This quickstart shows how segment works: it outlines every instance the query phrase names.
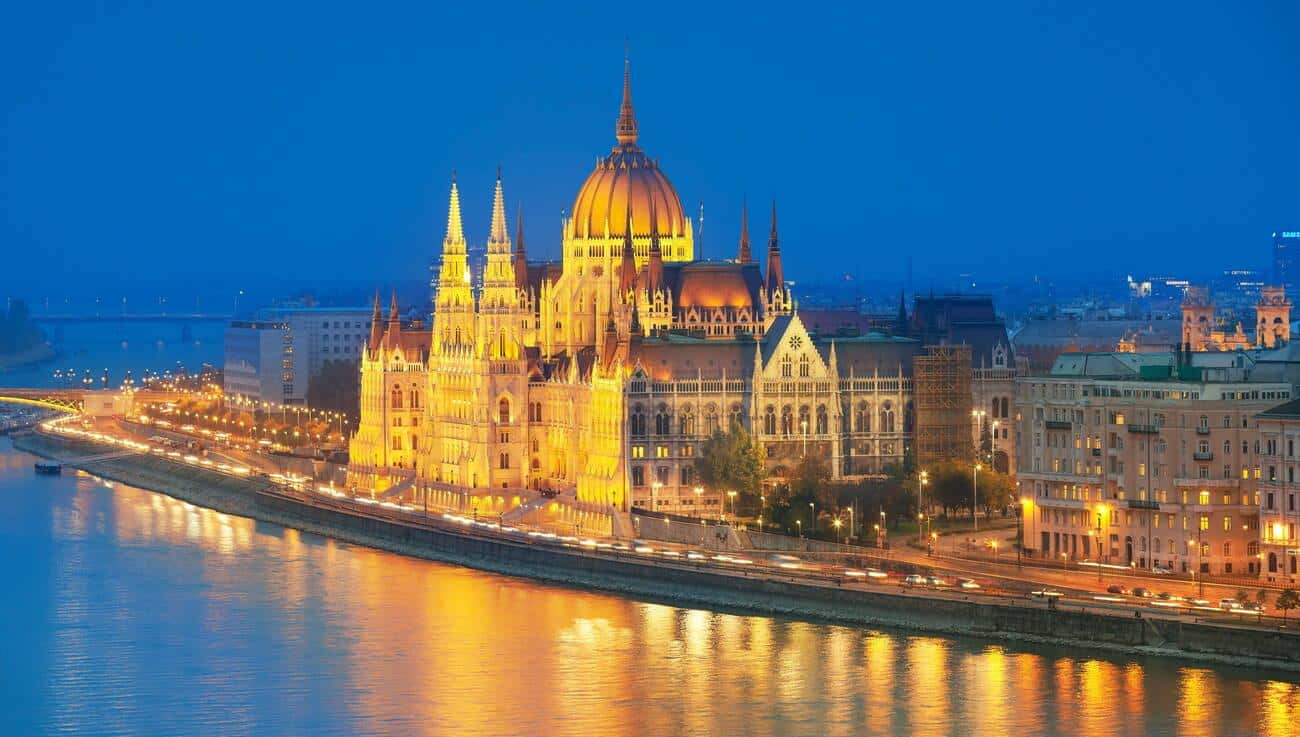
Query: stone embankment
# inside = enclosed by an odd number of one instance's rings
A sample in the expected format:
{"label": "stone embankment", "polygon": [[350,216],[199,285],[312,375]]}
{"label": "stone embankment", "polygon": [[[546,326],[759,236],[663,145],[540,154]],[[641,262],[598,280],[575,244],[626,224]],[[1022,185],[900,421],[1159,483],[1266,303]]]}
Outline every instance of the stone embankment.
{"label": "stone embankment", "polygon": [[[85,463],[86,471],[108,479],[160,492],[191,503],[393,552],[459,564],[490,571],[615,592],[678,604],[705,606],[729,611],[831,621],[850,625],[895,627],[925,632],[1072,646],[1130,654],[1167,656],[1300,672],[1300,634],[1253,628],[1216,625],[1162,617],[1133,617],[1101,612],[1067,611],[1028,601],[912,593],[891,586],[839,585],[836,579],[777,575],[768,571],[733,569],[546,544],[451,524],[386,513],[314,494],[283,492],[262,479],[229,477],[142,453]],[[77,466],[76,458],[102,455],[102,449],[90,443],[36,434],[16,436],[14,447]]]}

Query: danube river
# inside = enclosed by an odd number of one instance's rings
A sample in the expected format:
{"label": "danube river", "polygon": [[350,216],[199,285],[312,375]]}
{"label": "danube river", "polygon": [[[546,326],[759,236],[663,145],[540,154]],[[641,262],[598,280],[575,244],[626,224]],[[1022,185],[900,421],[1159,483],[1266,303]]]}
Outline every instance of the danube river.
{"label": "danube river", "polygon": [[[548,585],[397,556],[196,508],[161,495],[76,475],[35,477],[31,458],[0,439],[0,565],[8,593],[0,618],[5,638],[0,735],[73,733],[99,735],[920,735],[1187,735],[1197,737],[1300,734],[1300,688],[1297,677],[1152,659],[1133,659],[726,614],[676,607]],[[220,326],[203,325],[182,341],[178,325],[67,326],[60,362],[0,378],[2,384],[50,384],[54,367],[137,374],[220,359]]]}
{"label": "danube river", "polygon": [[702,611],[553,586],[388,554],[190,506],[165,496],[69,473],[57,478],[34,476],[31,459],[0,439],[0,561],[9,598],[0,616],[6,638],[0,734],[191,735],[927,735],[1189,735],[1291,735],[1300,732],[1300,688],[1294,677],[1152,659],[1134,659]]}

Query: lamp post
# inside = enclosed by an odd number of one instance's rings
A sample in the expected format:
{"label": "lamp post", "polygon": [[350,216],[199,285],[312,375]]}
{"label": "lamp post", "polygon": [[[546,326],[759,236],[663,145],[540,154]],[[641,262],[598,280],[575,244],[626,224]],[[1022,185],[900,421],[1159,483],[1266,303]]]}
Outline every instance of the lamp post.
{"label": "lamp post", "polygon": [[923,515],[923,504],[922,500],[923,492],[923,488],[928,482],[928,471],[921,470],[918,475],[917,489],[918,497],[918,545],[920,545],[923,539],[923,527],[922,523]]}
{"label": "lamp post", "polygon": [[1104,542],[1102,535],[1103,516],[1107,510],[1106,505],[1098,505],[1095,509],[1097,522],[1096,526],[1097,550],[1097,561],[1098,583],[1100,584],[1102,580],[1102,571],[1101,567],[1102,553]]}
{"label": "lamp post", "polygon": [[839,531],[842,525],[842,522],[838,517],[831,522],[836,531],[836,541],[839,542]]}
{"label": "lamp post", "polygon": [[802,520],[795,520],[796,522],[798,534],[797,536],[802,539]]}
{"label": "lamp post", "polygon": [[758,518],[758,523],[760,532],[762,531],[763,521],[763,515],[765,511],[765,495],[760,494],[760,512]]}
{"label": "lamp post", "polygon": [[850,517],[850,525],[848,534],[847,539],[850,540],[854,539],[855,528],[854,511],[853,505],[848,508],[848,512]]}
{"label": "lamp post", "polygon": [[973,531],[977,533],[978,529],[977,498],[978,498],[978,473],[982,468],[982,464],[977,462],[973,468],[972,514],[973,527]]}
{"label": "lamp post", "polygon": [[985,410],[972,410],[972,417],[975,423],[974,431],[975,437],[975,445],[977,449],[977,458],[982,457],[983,452],[982,441],[982,432],[984,428],[984,424],[983,420],[986,414]]}
{"label": "lamp post", "polygon": [[731,499],[732,513],[734,519],[737,515],[736,506],[735,500],[737,495],[737,492],[733,490],[727,492],[727,496]]}
{"label": "lamp post", "polygon": [[807,420],[801,420],[801,428],[803,436],[803,447],[801,457],[806,457],[808,434],[808,424]]}
{"label": "lamp post", "polygon": [[809,503],[810,509],[810,535],[815,534],[816,523],[815,510],[815,501]]}
{"label": "lamp post", "polygon": [[997,432],[999,423],[996,419],[990,423],[991,429],[991,438],[990,455],[989,460],[992,468],[996,471],[996,446],[998,437]]}

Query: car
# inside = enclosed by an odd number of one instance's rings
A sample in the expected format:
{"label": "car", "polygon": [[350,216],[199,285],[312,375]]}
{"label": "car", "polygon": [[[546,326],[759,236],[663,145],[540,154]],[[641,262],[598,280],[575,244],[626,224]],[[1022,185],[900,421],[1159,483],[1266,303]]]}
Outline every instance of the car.
{"label": "car", "polygon": [[971,579],[966,578],[962,578],[957,581],[958,586],[963,589],[978,589],[982,586],[977,582]]}
{"label": "car", "polygon": [[1219,602],[1219,608],[1227,610],[1234,610],[1240,607],[1236,599],[1232,598],[1222,598]]}
{"label": "car", "polygon": [[1109,593],[1119,595],[1125,595],[1129,593],[1127,588],[1118,584],[1112,584],[1107,587],[1106,591]]}
{"label": "car", "polygon": [[875,579],[883,579],[888,578],[888,574],[885,572],[877,568],[867,568],[866,571],[868,577]]}
{"label": "car", "polygon": [[1188,600],[1188,603],[1194,606],[1201,607],[1209,607],[1211,604],[1211,602],[1202,598],[1193,598]]}
{"label": "car", "polygon": [[925,581],[926,585],[938,587],[949,585],[947,581],[937,576],[930,575],[925,577]]}
{"label": "car", "polygon": [[1137,587],[1131,590],[1131,595],[1137,598],[1152,598],[1153,594],[1150,590],[1142,587]]}
{"label": "car", "polygon": [[794,556],[786,554],[774,554],[769,557],[769,562],[775,566],[786,569],[798,569],[802,567],[800,559]]}
{"label": "car", "polygon": [[1168,567],[1162,566],[1155,566],[1152,568],[1152,572],[1158,575],[1170,575],[1173,573],[1173,569]]}
{"label": "car", "polygon": [[1028,596],[1032,598],[1055,599],[1063,596],[1062,592],[1051,589],[1043,589],[1029,592]]}
{"label": "car", "polygon": [[1183,597],[1176,595],[1174,595],[1166,591],[1162,591],[1157,594],[1156,597],[1157,598],[1164,601],[1182,601]]}
{"label": "car", "polygon": [[1248,611],[1258,613],[1262,613],[1264,609],[1263,605],[1258,602],[1251,601],[1240,605],[1239,610]]}
{"label": "car", "polygon": [[923,576],[916,574],[909,574],[904,580],[905,585],[910,586],[925,585],[925,579]]}

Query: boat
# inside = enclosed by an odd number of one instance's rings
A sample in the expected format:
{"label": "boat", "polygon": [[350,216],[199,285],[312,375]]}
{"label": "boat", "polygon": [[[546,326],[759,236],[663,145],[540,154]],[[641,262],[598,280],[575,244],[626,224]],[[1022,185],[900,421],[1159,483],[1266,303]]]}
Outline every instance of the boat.
{"label": "boat", "polygon": [[44,461],[38,461],[34,463],[35,473],[43,475],[61,475],[62,465],[56,462]]}

